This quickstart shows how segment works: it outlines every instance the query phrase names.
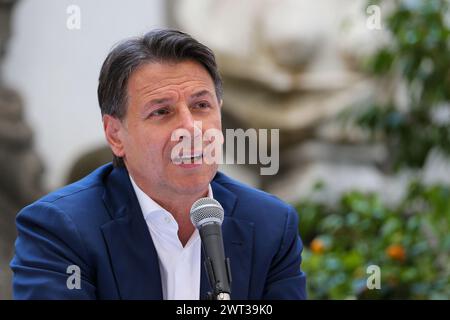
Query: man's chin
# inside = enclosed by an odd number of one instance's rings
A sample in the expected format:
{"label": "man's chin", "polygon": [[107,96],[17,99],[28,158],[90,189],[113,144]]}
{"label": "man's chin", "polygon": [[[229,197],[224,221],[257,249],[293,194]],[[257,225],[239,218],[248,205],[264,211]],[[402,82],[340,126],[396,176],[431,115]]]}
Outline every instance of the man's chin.
{"label": "man's chin", "polygon": [[172,183],[177,186],[177,189],[183,193],[192,193],[194,194],[200,192],[205,189],[207,190],[209,184],[215,175],[218,168],[209,166],[205,167],[203,165],[203,168],[199,168],[199,170],[177,170],[176,174],[172,178]]}

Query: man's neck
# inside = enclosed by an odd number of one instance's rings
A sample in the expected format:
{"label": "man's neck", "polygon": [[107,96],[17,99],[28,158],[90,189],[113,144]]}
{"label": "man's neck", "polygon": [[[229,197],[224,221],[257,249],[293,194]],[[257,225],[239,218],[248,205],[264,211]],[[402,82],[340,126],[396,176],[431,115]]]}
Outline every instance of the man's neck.
{"label": "man's neck", "polygon": [[137,181],[133,178],[134,183],[149,197],[173,216],[178,225],[178,236],[180,241],[184,247],[195,230],[190,219],[190,209],[193,203],[200,198],[208,196],[209,190],[207,186],[206,189],[196,193],[185,194],[181,194],[167,190],[158,193],[158,188],[144,185],[144,183]]}
{"label": "man's neck", "polygon": [[[195,230],[195,228],[190,219],[190,209],[193,203],[197,200],[202,197],[206,197],[208,193],[208,189],[206,192],[202,192],[197,195],[189,197],[185,197],[178,195],[169,196],[162,199],[158,199],[147,193],[146,194],[172,215],[176,221],[178,225],[178,236],[180,241],[184,247],[192,235]],[[176,199],[176,201],[166,201],[169,199]]]}

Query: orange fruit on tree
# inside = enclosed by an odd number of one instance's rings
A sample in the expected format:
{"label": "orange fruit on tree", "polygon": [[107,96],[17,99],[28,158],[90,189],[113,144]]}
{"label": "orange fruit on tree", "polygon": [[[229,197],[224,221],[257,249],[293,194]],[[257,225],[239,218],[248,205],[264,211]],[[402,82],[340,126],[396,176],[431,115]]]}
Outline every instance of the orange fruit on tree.
{"label": "orange fruit on tree", "polygon": [[319,239],[316,238],[311,242],[310,247],[312,251],[312,252],[317,253],[323,253],[325,250],[325,245],[323,241]]}
{"label": "orange fruit on tree", "polygon": [[403,246],[396,244],[392,245],[391,245],[386,249],[386,253],[391,259],[399,261],[404,261],[406,257],[405,248],[404,250]]}

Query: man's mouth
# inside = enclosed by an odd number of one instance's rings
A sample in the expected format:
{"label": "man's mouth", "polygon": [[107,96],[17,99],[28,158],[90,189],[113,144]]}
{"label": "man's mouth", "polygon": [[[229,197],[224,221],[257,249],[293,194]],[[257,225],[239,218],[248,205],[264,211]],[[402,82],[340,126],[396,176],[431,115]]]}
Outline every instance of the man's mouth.
{"label": "man's mouth", "polygon": [[181,156],[175,157],[177,158],[172,159],[172,162],[176,164],[200,164],[202,160],[203,156],[203,153],[201,152],[197,152],[199,153],[190,154],[186,154]]}

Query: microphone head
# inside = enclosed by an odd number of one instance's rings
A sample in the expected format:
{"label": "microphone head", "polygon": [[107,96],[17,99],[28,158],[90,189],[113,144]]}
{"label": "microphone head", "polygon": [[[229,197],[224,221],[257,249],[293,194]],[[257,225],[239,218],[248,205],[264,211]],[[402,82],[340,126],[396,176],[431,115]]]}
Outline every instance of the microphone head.
{"label": "microphone head", "polygon": [[219,202],[214,199],[207,197],[201,198],[194,203],[191,208],[190,213],[190,218],[193,225],[198,228],[205,224],[210,223],[216,223],[220,225],[222,224],[224,217],[224,211],[222,207]]}

